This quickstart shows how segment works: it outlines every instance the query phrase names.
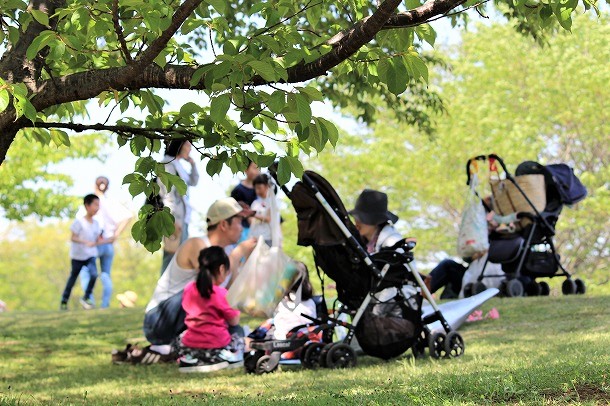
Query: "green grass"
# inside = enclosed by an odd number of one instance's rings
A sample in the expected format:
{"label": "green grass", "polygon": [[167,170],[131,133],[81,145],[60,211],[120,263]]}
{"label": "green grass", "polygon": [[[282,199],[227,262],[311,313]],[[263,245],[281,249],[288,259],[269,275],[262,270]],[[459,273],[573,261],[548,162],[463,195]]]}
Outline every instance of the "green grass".
{"label": "green grass", "polygon": [[466,353],[459,359],[412,359],[409,354],[387,362],[369,357],[359,357],[358,367],[347,370],[305,370],[294,367],[263,376],[246,375],[242,370],[227,370],[209,374],[181,374],[175,365],[132,366],[110,364],[111,348],[123,348],[126,342],[143,341],[140,329],[143,309],[127,309],[60,312],[14,312],[0,315],[0,405],[41,404],[189,404],[202,402],[264,404],[425,404],[609,404],[610,397],[610,296],[582,296],[504,299],[494,298],[484,305],[483,312],[495,307],[500,311],[500,319],[465,324],[460,330],[466,342]]}

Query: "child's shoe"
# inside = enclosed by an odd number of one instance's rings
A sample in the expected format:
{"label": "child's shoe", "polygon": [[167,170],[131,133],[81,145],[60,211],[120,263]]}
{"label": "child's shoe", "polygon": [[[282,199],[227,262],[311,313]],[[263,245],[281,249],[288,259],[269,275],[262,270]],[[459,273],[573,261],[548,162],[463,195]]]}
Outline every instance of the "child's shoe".
{"label": "child's shoe", "polygon": [[90,310],[94,308],[94,305],[91,299],[87,299],[81,298],[79,301],[84,310]]}
{"label": "child's shoe", "polygon": [[228,362],[229,364],[228,368],[234,368],[238,367],[243,366],[244,358],[242,351],[233,352],[226,349],[222,349],[218,356],[218,357]]}
{"label": "child's shoe", "polygon": [[195,358],[190,355],[186,355],[180,359],[179,371],[183,373],[200,372],[211,372],[223,369],[229,367],[229,363],[219,357],[212,357],[208,359],[201,359]]}

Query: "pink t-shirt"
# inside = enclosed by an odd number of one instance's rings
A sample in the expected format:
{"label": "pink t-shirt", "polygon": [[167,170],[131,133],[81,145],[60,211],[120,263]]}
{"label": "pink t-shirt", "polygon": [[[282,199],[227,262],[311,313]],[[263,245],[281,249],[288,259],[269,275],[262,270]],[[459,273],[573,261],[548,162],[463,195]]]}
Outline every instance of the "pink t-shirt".
{"label": "pink t-shirt", "polygon": [[227,320],[234,318],[240,314],[239,310],[231,308],[226,299],[227,291],[225,288],[218,286],[213,286],[213,291],[209,299],[204,298],[199,294],[194,280],[188,283],[185,287],[183,296],[182,305],[186,313],[185,323],[188,328],[182,338],[183,345],[193,348],[200,348],[211,349],[222,348],[228,345],[231,340],[231,336],[228,331],[228,327]]}

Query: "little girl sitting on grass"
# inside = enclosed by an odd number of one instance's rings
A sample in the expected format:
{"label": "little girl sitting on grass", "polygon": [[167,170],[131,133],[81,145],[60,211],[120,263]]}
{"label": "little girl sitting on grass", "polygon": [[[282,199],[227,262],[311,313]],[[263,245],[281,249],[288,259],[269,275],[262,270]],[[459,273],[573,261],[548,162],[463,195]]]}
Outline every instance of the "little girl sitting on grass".
{"label": "little girl sitting on grass", "polygon": [[216,246],[212,246],[201,251],[198,260],[200,268],[196,280],[187,284],[184,290],[182,306],[186,313],[185,323],[188,329],[180,336],[177,345],[177,352],[181,355],[179,372],[207,372],[219,370],[227,367],[243,364],[244,334],[243,329],[239,326],[240,312],[229,305],[226,298],[227,290],[219,285],[223,283],[230,268],[230,262],[223,248]]}

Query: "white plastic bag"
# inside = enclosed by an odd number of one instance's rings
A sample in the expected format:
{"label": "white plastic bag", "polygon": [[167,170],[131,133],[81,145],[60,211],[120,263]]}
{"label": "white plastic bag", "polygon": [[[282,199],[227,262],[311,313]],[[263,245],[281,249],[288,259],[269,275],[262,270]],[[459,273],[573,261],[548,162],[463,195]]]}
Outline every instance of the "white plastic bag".
{"label": "white plastic bag", "polygon": [[261,235],[255,248],[245,263],[228,291],[227,298],[230,305],[243,311],[250,315],[260,317],[271,317],[277,304],[284,295],[289,284],[296,271],[296,265],[282,251],[280,247],[269,247]]}
{"label": "white plastic bag", "polygon": [[466,198],[466,203],[462,215],[462,219],[459,231],[457,249],[458,255],[463,258],[469,258],[478,253],[485,253],[489,247],[488,233],[485,209],[481,201],[475,193],[477,182],[476,174],[471,180],[470,189]]}
{"label": "white plastic bag", "polygon": [[[459,299],[464,297],[464,287],[470,283],[475,284],[480,275],[487,259],[487,254],[478,259],[471,262],[462,279],[462,289],[459,295]],[[504,279],[504,273],[500,264],[489,262],[485,268],[484,277],[481,282],[488,288],[498,288]]]}

